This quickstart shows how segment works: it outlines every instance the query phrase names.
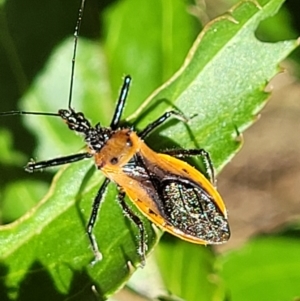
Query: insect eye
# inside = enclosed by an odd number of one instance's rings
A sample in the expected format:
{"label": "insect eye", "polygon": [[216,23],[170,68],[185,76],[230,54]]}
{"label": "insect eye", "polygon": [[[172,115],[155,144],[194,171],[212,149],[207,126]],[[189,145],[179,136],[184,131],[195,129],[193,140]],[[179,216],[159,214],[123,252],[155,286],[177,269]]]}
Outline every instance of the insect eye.
{"label": "insect eye", "polygon": [[110,161],[111,164],[116,165],[118,162],[118,158],[117,157],[113,157]]}

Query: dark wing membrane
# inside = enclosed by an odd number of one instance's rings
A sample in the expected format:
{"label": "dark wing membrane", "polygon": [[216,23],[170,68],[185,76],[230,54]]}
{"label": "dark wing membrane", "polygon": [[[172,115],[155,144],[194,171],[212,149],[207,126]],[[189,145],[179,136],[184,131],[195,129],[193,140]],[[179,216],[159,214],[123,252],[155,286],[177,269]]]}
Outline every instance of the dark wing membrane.
{"label": "dark wing membrane", "polygon": [[159,184],[160,188],[159,189],[163,204],[164,214],[171,226],[180,230],[184,233],[203,240],[213,244],[225,242],[230,238],[230,232],[228,222],[226,218],[219,209],[212,197],[207,194],[205,190],[198,185],[192,182],[182,178],[174,177],[175,178],[165,179]]}

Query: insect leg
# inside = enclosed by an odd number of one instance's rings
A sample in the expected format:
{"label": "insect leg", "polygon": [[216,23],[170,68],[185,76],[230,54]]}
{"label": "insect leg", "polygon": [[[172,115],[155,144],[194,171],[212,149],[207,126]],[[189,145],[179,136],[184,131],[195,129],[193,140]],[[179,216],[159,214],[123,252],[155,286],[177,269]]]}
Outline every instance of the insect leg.
{"label": "insect leg", "polygon": [[80,154],[76,154],[68,156],[56,158],[54,159],[37,162],[31,161],[25,166],[25,170],[28,172],[33,172],[36,170],[40,170],[40,169],[52,167],[75,162],[88,158],[92,156],[90,153],[78,153]]}
{"label": "insect leg", "polygon": [[181,158],[190,156],[200,156],[202,159],[205,166],[205,170],[210,181],[214,186],[216,182],[215,179],[215,175],[213,166],[212,161],[208,152],[203,149],[175,149],[173,150],[164,151],[163,153],[174,157]]}
{"label": "insect leg", "polygon": [[119,124],[122,114],[125,105],[126,99],[128,94],[131,81],[131,77],[130,76],[126,76],[124,79],[123,86],[122,86],[118,101],[116,107],[110,126],[112,130],[114,130],[118,128]]}
{"label": "insect leg", "polygon": [[140,234],[139,247],[138,252],[141,257],[141,265],[144,266],[145,264],[145,254],[146,250],[145,237],[145,232],[144,225],[140,218],[132,211],[126,203],[124,199],[125,199],[125,193],[121,191],[120,191],[118,196],[118,200],[124,212],[129,219],[133,221],[136,226],[138,227]]}
{"label": "insect leg", "polygon": [[164,114],[153,122],[149,124],[146,128],[139,133],[139,137],[144,138],[151,132],[156,128],[162,124],[168,119],[173,116],[180,120],[184,122],[187,122],[187,120],[182,114],[177,111],[169,111],[165,113]]}
{"label": "insect leg", "polygon": [[92,210],[87,227],[87,232],[95,257],[94,261],[91,263],[93,264],[102,259],[102,254],[100,253],[96,239],[93,233],[93,231],[97,218],[100,206],[103,199],[104,194],[110,181],[108,178],[106,178],[99,190],[95,198],[93,203]]}

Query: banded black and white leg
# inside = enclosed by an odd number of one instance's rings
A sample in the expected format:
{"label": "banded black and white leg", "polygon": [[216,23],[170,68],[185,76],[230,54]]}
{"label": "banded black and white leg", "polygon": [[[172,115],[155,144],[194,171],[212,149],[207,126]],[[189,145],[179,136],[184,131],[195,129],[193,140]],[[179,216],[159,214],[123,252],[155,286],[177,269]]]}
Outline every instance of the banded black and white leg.
{"label": "banded black and white leg", "polygon": [[125,193],[121,190],[120,186],[119,188],[118,201],[123,211],[128,218],[138,227],[139,231],[139,243],[138,252],[141,257],[141,263],[143,267],[145,265],[146,255],[147,246],[146,245],[146,241],[145,230],[144,225],[142,221],[131,209],[127,204],[125,201]]}

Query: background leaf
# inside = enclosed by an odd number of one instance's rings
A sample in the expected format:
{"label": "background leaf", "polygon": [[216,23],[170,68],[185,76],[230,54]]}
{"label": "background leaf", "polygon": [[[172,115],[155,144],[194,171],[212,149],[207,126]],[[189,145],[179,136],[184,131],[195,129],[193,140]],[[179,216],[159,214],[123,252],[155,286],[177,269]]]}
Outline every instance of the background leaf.
{"label": "background leaf", "polygon": [[158,260],[158,264],[161,269],[164,281],[171,292],[181,297],[185,300],[225,300],[225,290],[221,279],[218,275],[218,268],[216,265],[216,253],[210,248],[202,248],[197,245],[174,239],[168,235],[169,236],[164,236],[156,253]]}
{"label": "background leaf", "polygon": [[[227,254],[223,260],[223,269],[221,275],[226,280],[226,284],[229,289],[230,286],[230,298],[233,300],[253,300],[262,299],[267,301],[276,299],[281,300],[292,300],[300,296],[298,284],[299,282],[299,268],[300,262],[297,255],[299,247],[299,232],[295,231],[290,233],[285,237],[275,236],[258,238],[250,242],[242,248]],[[241,269],[240,266],[247,266],[247,269]],[[257,272],[259,269],[259,278]]]}

